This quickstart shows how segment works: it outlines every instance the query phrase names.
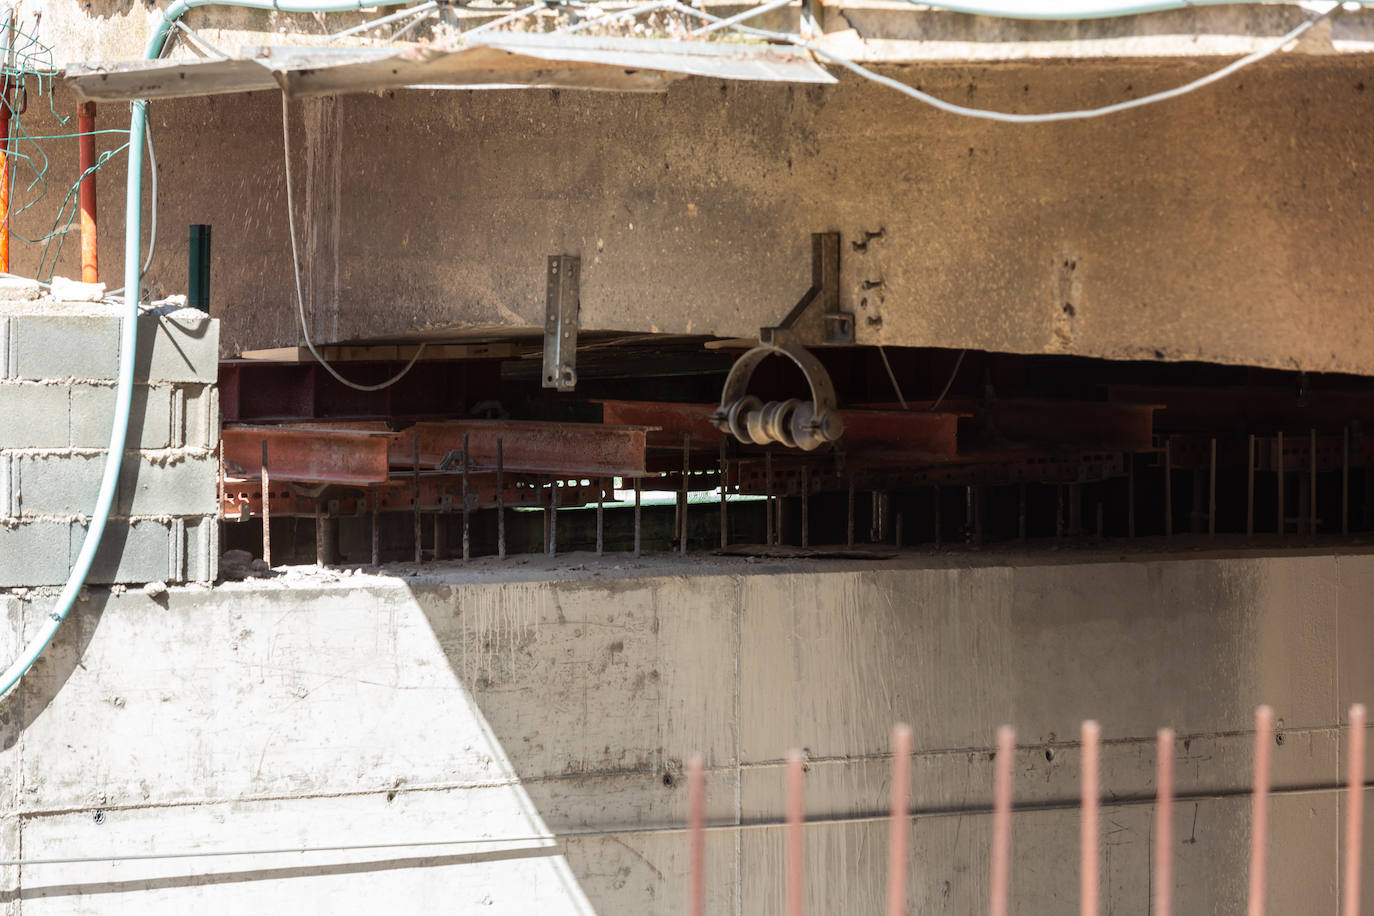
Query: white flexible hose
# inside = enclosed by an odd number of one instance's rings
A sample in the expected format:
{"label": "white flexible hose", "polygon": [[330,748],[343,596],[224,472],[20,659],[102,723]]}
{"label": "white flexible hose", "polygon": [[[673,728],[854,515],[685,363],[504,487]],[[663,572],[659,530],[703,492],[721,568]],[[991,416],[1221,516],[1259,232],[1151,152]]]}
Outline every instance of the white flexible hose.
{"label": "white flexible hose", "polygon": [[373,385],[365,385],[354,382],[344,377],[319,353],[310,337],[303,301],[295,227],[290,160],[290,148],[288,110],[288,98],[283,91],[282,101],[283,144],[287,208],[296,296],[301,332],[309,350],[318,362],[339,382],[355,390],[368,392],[385,389],[401,380],[417,362],[424,351],[425,344],[421,343],[411,360],[395,375],[383,382]]}

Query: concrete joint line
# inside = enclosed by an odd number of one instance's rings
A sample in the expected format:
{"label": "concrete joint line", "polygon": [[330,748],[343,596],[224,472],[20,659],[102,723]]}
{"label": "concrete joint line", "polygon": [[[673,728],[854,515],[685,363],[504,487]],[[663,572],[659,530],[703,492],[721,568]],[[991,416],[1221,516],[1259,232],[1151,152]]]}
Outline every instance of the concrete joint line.
{"label": "concrete joint line", "polygon": [[171,521],[171,536],[168,540],[168,566],[172,579],[183,582],[186,578],[186,556],[187,552],[185,519],[176,518]]}
{"label": "concrete joint line", "polygon": [[171,424],[168,442],[174,447],[185,446],[187,439],[186,392],[184,387],[178,386],[173,389],[170,417]]}
{"label": "concrete joint line", "polygon": [[19,463],[7,455],[0,454],[0,518],[9,519],[17,518],[20,513],[20,504]]}

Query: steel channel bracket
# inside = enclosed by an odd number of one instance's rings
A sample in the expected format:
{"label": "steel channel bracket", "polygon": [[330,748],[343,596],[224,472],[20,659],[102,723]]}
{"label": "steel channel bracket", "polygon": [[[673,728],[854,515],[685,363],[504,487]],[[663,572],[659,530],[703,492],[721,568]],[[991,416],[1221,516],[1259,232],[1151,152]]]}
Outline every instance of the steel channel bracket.
{"label": "steel channel bracket", "polygon": [[572,255],[551,255],[548,259],[546,309],[543,357],[543,387],[566,391],[573,391],[577,382],[576,358],[580,305],[580,258]]}

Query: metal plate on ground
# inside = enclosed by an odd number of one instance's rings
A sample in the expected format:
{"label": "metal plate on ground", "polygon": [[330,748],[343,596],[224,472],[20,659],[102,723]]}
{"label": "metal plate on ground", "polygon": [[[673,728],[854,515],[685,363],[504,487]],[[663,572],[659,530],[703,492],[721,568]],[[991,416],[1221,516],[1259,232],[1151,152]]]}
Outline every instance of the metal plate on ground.
{"label": "metal plate on ground", "polygon": [[882,560],[896,558],[899,554],[895,549],[880,546],[866,547],[798,547],[783,545],[738,544],[713,551],[714,555],[786,559],[835,559]]}

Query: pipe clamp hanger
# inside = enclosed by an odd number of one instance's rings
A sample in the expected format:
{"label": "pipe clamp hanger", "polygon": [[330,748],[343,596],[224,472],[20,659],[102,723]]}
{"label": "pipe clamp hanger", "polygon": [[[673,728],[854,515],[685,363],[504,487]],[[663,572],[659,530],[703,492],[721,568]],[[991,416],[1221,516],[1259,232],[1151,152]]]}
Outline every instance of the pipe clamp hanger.
{"label": "pipe clamp hanger", "polygon": [[[838,232],[812,234],[812,285],[779,325],[760,329],[759,344],[734,362],[723,388],[720,405],[711,417],[714,426],[746,444],[765,445],[775,443],[810,451],[843,435],[843,422],[838,413],[834,385],[826,369],[805,344],[811,341],[829,346],[855,343],[854,314],[839,309],[839,261],[840,239]],[[811,400],[790,399],[766,404],[746,392],[753,373],[764,359],[775,354],[789,359],[800,368],[810,388]]]}

